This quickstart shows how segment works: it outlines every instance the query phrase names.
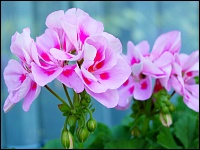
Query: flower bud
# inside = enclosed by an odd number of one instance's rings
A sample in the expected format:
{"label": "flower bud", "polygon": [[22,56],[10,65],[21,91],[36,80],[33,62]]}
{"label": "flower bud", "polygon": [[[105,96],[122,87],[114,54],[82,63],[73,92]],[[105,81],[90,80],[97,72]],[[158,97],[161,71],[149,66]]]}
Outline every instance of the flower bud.
{"label": "flower bud", "polygon": [[90,106],[89,105],[89,104],[86,99],[82,99],[81,101],[81,105],[82,105],[86,107]]}
{"label": "flower bud", "polygon": [[169,108],[165,106],[164,107],[163,106],[161,110],[163,114],[168,114],[169,112]]}
{"label": "flower bud", "polygon": [[87,128],[78,128],[76,134],[77,132],[77,135],[79,142],[83,143],[84,142],[85,142],[89,135],[89,130],[88,132]]}
{"label": "flower bud", "polygon": [[93,132],[96,128],[97,127],[97,123],[96,120],[95,120],[92,118],[90,118],[87,122],[87,128],[89,132]]}
{"label": "flower bud", "polygon": [[63,129],[62,132],[61,137],[61,141],[62,145],[65,149],[69,149],[67,148],[72,149],[73,147],[73,145],[74,141],[73,136],[70,131],[66,130],[68,129]]}
{"label": "flower bud", "polygon": [[172,123],[172,119],[170,114],[166,114],[160,113],[160,120],[163,125],[167,127],[169,127]]}
{"label": "flower bud", "polygon": [[175,111],[175,107],[172,103],[169,107],[169,111],[171,112]]}
{"label": "flower bud", "polygon": [[67,118],[67,122],[70,127],[71,127],[75,126],[77,119],[75,115],[71,115]]}
{"label": "flower bud", "polygon": [[138,127],[134,127],[131,131],[131,135],[134,137],[139,137],[140,135],[140,129]]}

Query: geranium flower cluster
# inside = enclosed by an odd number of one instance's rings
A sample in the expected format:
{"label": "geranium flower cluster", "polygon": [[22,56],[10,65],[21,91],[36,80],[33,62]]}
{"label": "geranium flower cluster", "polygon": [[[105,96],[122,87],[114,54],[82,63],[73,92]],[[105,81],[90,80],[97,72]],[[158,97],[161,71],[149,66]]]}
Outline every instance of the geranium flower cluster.
{"label": "geranium flower cluster", "polygon": [[46,24],[47,28],[44,34],[37,37],[35,42],[30,36],[30,28],[25,28],[21,34],[17,32],[13,35],[10,48],[12,53],[16,55],[20,60],[20,62],[12,59],[9,61],[4,71],[4,77],[6,85],[7,85],[9,94],[4,104],[3,110],[6,112],[15,104],[24,98],[23,105],[23,110],[28,111],[32,102],[36,99],[40,92],[41,88],[56,79],[68,87],[73,89],[76,93],[80,93],[84,90],[102,104],[108,108],[111,108],[116,106],[119,100],[118,88],[127,80],[131,73],[131,68],[122,56],[122,45],[119,39],[104,31],[104,27],[102,23],[93,19],[85,12],[80,9],[72,8],[65,12],[62,10],[56,11],[48,15],[46,19]]}
{"label": "geranium flower cluster", "polygon": [[[181,48],[181,35],[180,31],[175,30],[163,34],[159,36],[156,40],[154,44],[151,52],[149,53],[150,47],[147,41],[143,41],[136,45],[132,42],[128,40],[127,47],[127,54],[122,56],[126,59],[132,70],[132,73],[123,85],[118,89],[120,97],[118,105],[115,108],[123,110],[129,108],[130,103],[132,99],[139,100],[147,100],[151,97],[153,93],[157,92],[162,89],[164,89],[169,92],[173,89],[177,93],[183,97],[183,101],[189,108],[195,110],[193,111],[199,112],[199,84],[196,84],[194,77],[199,76],[199,50],[194,51],[192,54],[188,55],[183,53],[179,53]],[[153,79],[156,81],[155,86],[153,86]]]}

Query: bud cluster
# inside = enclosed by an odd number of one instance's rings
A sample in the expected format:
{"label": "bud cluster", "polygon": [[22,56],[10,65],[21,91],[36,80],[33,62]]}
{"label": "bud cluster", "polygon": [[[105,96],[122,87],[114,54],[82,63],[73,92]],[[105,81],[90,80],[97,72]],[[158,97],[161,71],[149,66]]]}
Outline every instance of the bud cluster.
{"label": "bud cluster", "polygon": [[[67,107],[63,104],[58,105],[59,108],[62,113],[63,111],[63,116],[66,116],[66,120],[65,125],[69,126],[70,128],[74,128],[73,132],[71,135],[71,132],[66,129],[63,131],[62,131],[61,139],[63,147],[69,147],[70,144],[68,144],[69,142],[68,137],[73,134],[74,136],[76,133],[76,136],[79,142],[82,143],[86,141],[91,133],[95,130],[97,126],[97,122],[96,121],[93,117],[92,114],[95,110],[96,109],[92,109],[92,104],[90,105],[91,100],[89,95],[85,92],[87,91],[83,91],[83,92],[79,94],[74,92],[74,94],[72,106],[71,108]],[[87,116],[89,112],[89,119],[87,119]],[[66,138],[62,138],[62,137],[64,137]]]}
{"label": "bud cluster", "polygon": [[171,96],[168,94],[166,90],[163,89],[158,92],[153,94],[153,98],[155,98],[155,102],[154,104],[156,109],[158,110],[159,114],[161,123],[165,126],[169,127],[172,123],[171,113],[175,111],[175,107],[170,101]]}

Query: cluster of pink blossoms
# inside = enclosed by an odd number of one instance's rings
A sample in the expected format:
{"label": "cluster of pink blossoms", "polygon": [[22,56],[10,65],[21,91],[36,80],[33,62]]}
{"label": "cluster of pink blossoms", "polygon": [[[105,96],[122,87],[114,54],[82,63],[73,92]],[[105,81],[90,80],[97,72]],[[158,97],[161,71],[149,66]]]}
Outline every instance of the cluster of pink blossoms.
{"label": "cluster of pink blossoms", "polygon": [[20,63],[15,60],[10,60],[4,71],[4,76],[5,82],[8,88],[9,95],[5,101],[3,109],[6,112],[15,104],[24,98],[23,105],[23,110],[28,111],[32,102],[36,99],[40,92],[41,88],[56,79],[68,87],[73,89],[77,94],[84,90],[103,105],[109,108],[112,108],[116,106],[119,100],[118,88],[127,80],[131,73],[131,69],[127,62],[122,58],[122,46],[120,40],[112,35],[104,31],[104,27],[102,23],[95,20],[82,10],[74,8],[71,8],[65,12],[61,10],[50,13],[46,19],[46,24],[47,28],[41,36],[37,37],[35,42],[30,36],[30,29],[26,27],[20,35],[17,31],[14,35],[13,34],[10,48],[12,53],[16,55],[20,59]]}
{"label": "cluster of pink blossoms", "polygon": [[[177,93],[183,97],[184,102],[189,108],[195,110],[193,111],[199,112],[199,84],[196,84],[194,77],[199,75],[199,50],[194,51],[193,53],[189,55],[180,53],[181,43],[181,33],[175,30],[161,35],[157,38],[153,46],[151,53],[149,51],[150,47],[147,41],[143,41],[136,45],[134,45],[130,40],[127,44],[127,55],[122,55],[126,59],[132,70],[131,74],[125,83],[118,89],[120,97],[118,105],[115,107],[118,109],[127,109],[129,106],[132,99],[133,98],[137,100],[146,100],[150,98],[154,92],[156,92],[162,88],[166,89],[168,92],[172,89]],[[156,79],[156,83],[154,87],[153,87],[152,79]]]}
{"label": "cluster of pink blossoms", "polygon": [[76,93],[80,93],[84,90],[99,102],[108,108],[125,109],[129,107],[130,102],[133,98],[137,100],[146,100],[150,98],[153,93],[153,85],[152,80],[156,78],[156,85],[160,85],[169,91],[173,88],[176,92],[184,97],[185,104],[190,108],[198,112],[199,110],[199,85],[195,84],[194,77],[199,75],[199,50],[197,50],[190,55],[183,54],[179,54],[181,43],[180,31],[172,31],[161,35],[156,40],[151,53],[149,51],[150,47],[147,41],[143,41],[136,45],[129,41],[127,45],[127,55],[122,55],[122,45],[119,39],[104,31],[104,27],[102,23],[93,19],[86,13],[80,9],[72,8],[65,12],[61,10],[49,14],[46,20],[46,24],[47,28],[41,36],[37,37],[35,42],[30,36],[30,28],[25,28],[21,34],[17,32],[13,35],[10,48],[12,53],[20,59],[20,63],[15,60],[10,60],[4,71],[4,77],[8,90],[9,94],[2,109],[6,112],[15,104],[24,98],[23,105],[23,110],[28,111],[32,102],[36,99],[40,92],[41,88],[56,79],[68,87],[73,89]]}

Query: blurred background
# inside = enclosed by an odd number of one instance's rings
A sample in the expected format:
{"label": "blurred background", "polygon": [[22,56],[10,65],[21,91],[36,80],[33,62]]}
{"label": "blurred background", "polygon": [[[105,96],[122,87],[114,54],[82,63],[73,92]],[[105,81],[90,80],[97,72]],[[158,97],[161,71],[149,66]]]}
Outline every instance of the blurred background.
{"label": "blurred background", "polygon": [[[25,27],[29,27],[31,31],[31,36],[34,40],[38,36],[44,33],[46,28],[45,24],[46,18],[51,12],[61,9],[65,11],[70,8],[74,7],[82,9],[95,19],[102,22],[104,25],[105,31],[112,34],[121,40],[123,47],[123,52],[126,53],[126,45],[129,40],[133,41],[136,44],[143,40],[148,40],[152,49],[155,39],[161,34],[173,30],[179,30],[181,33],[182,45],[181,52],[189,54],[195,50],[199,49],[199,1],[160,2],[148,1],[144,2],[136,1],[85,1],[81,2],[77,1],[6,1],[1,1],[1,148],[39,148],[49,140],[59,138],[64,121],[65,118],[56,106],[61,103],[48,91],[44,88],[42,88],[40,95],[33,103],[29,111],[25,113],[22,108],[22,101],[18,102],[6,115],[3,111],[3,105],[5,100],[8,95],[7,88],[4,82],[3,75],[4,68],[5,68],[10,58],[17,59],[10,51],[11,37],[17,30],[20,34]],[[122,111],[112,109],[108,109],[93,99],[94,106],[96,109],[93,115],[96,120],[106,124],[110,127],[120,124],[124,117],[130,114],[131,110],[129,109]],[[48,85],[65,99],[65,95],[61,83],[54,81]]]}

